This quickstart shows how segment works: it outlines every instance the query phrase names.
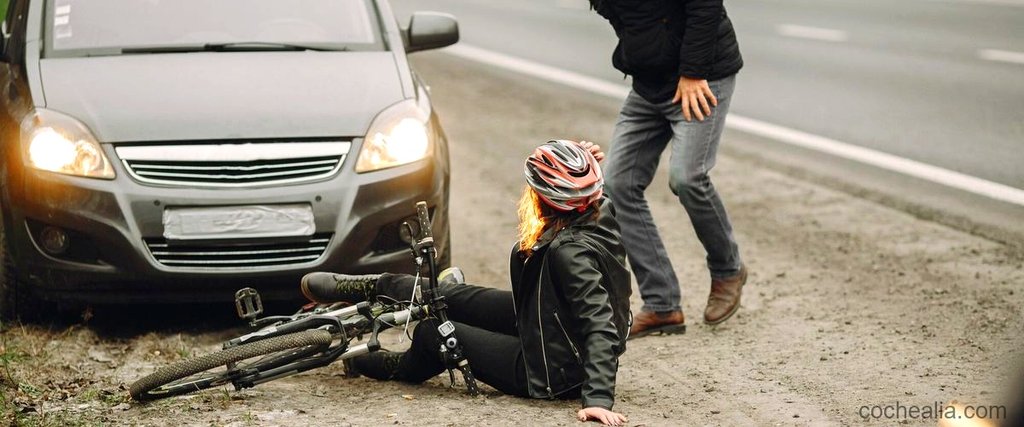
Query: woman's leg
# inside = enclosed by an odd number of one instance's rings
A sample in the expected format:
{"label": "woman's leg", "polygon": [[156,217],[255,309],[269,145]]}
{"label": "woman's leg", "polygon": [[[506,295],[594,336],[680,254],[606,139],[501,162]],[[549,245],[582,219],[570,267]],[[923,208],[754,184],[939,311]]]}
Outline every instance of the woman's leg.
{"label": "woman's leg", "polygon": [[[519,337],[497,333],[458,322],[453,322],[456,328],[456,334],[476,379],[506,394],[524,397],[529,397]],[[440,322],[435,318],[419,322],[415,330],[411,347],[402,357],[396,368],[394,379],[418,384],[445,371],[445,365],[438,350],[442,344],[437,328]]]}
{"label": "woman's leg", "polygon": [[[448,307],[448,315],[451,320],[505,335],[517,336],[513,296],[510,291],[466,284],[442,284],[439,288],[440,295],[444,297]],[[377,293],[399,300],[409,300],[412,295],[416,277],[404,274],[391,274],[385,273],[377,280]],[[427,286],[426,279],[421,278],[421,286]]]}

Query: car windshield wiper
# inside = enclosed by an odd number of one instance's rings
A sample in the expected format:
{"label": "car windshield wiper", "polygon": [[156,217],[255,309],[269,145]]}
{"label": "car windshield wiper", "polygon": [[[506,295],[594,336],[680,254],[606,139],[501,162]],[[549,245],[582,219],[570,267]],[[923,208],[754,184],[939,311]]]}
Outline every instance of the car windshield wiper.
{"label": "car windshield wiper", "polygon": [[167,46],[127,48],[121,50],[121,54],[160,53],[214,52],[245,51],[304,51],[308,50],[315,51],[345,51],[350,50],[345,46],[330,46],[308,45],[268,42],[232,42],[230,43],[209,43],[202,45],[180,46]]}
{"label": "car windshield wiper", "polygon": [[233,42],[231,43],[218,43],[214,44],[210,43],[203,45],[204,49],[208,51],[249,51],[272,50],[303,51],[303,50],[322,51],[347,51],[348,47],[342,46],[304,45],[272,42]]}

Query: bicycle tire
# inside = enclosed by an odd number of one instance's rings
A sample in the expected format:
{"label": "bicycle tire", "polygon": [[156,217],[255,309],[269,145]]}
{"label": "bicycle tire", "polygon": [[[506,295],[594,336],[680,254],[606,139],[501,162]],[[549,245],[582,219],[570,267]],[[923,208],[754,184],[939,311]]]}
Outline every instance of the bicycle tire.
{"label": "bicycle tire", "polygon": [[188,393],[224,384],[225,380],[231,371],[213,374],[196,380],[188,384],[153,392],[155,390],[191,376],[236,362],[255,357],[297,348],[310,347],[321,349],[328,347],[332,340],[331,334],[324,330],[308,330],[265,339],[193,358],[182,360],[166,366],[134,382],[129,389],[131,397],[137,401],[149,401]]}

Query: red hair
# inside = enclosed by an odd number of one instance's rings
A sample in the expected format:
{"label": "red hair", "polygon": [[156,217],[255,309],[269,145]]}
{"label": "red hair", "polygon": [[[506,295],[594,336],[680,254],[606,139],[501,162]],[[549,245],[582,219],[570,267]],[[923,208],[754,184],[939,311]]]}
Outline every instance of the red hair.
{"label": "red hair", "polygon": [[[533,188],[528,185],[524,187],[523,193],[518,203],[518,212],[519,222],[518,226],[519,250],[531,256],[533,248],[544,233],[550,228],[560,230],[565,227],[576,218],[580,216],[579,211],[560,211],[546,203]],[[589,220],[594,221],[598,218],[598,211],[594,210]]]}

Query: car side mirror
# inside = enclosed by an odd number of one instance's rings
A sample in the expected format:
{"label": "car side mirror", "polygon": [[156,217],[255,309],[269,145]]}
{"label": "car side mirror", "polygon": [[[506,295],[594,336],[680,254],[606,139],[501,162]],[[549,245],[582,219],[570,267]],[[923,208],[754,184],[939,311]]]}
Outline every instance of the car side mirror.
{"label": "car side mirror", "polygon": [[454,16],[445,13],[431,12],[416,12],[410,18],[409,25],[405,32],[406,49],[407,53],[439,48],[451,45],[459,41],[458,25]]}

